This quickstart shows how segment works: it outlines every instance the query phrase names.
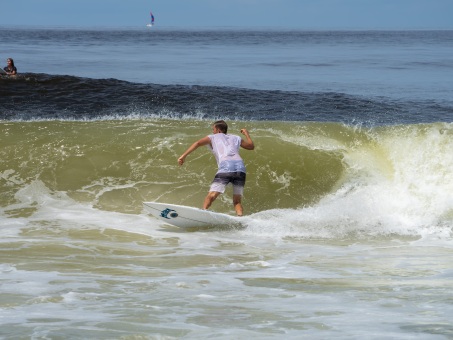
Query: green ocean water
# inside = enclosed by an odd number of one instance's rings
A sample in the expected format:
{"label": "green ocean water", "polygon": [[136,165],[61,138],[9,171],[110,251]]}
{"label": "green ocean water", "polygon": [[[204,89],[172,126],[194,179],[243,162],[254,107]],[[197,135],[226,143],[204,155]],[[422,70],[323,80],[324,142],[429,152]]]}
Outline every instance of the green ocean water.
{"label": "green ocean water", "polygon": [[[358,226],[363,222],[381,225],[389,215],[414,223],[440,223],[451,218],[449,190],[453,183],[450,173],[453,159],[450,155],[452,130],[449,124],[402,125],[367,128],[336,123],[318,123],[231,121],[229,133],[239,132],[242,127],[249,130],[256,145],[255,151],[241,151],[247,168],[247,180],[244,201],[245,211],[248,215],[270,210],[289,210],[301,211],[306,208],[325,207],[334,203],[339,216],[350,216]],[[1,122],[1,201],[6,217],[28,217],[40,208],[36,198],[40,189],[55,195],[64,195],[76,202],[101,210],[132,214],[141,214],[143,201],[158,201],[200,207],[216,171],[215,159],[208,149],[200,149],[190,155],[182,168],[176,160],[193,142],[210,133],[210,122],[205,120],[133,119],[122,120]],[[215,211],[233,213],[231,188],[212,207]],[[352,205],[358,209],[350,212]]]}
{"label": "green ocean water", "polygon": [[[135,213],[140,213],[142,201],[158,201],[197,206],[201,204],[216,170],[215,160],[208,150],[201,149],[190,155],[183,168],[177,165],[177,158],[194,141],[210,133],[210,122],[193,120],[123,120],[5,122],[0,124],[1,190],[1,202],[4,207],[18,203],[15,194],[32,181],[41,181],[51,192],[63,192],[76,201],[88,203],[101,210]],[[239,134],[240,128],[248,128],[257,146],[254,151],[243,150],[241,154],[246,164],[248,173],[244,202],[248,214],[270,209],[295,209],[314,205],[329,194],[334,194],[343,186],[360,186],[383,185],[406,186],[409,194],[423,191],[417,175],[422,171],[428,172],[429,184],[436,185],[439,192],[450,181],[449,176],[451,137],[452,130],[450,124],[411,125],[364,128],[336,123],[233,122],[228,133]],[[218,211],[232,212],[228,190],[213,208]],[[11,211],[12,215],[25,216],[33,211],[33,202],[28,207]]]}
{"label": "green ocean water", "polygon": [[[368,128],[334,123],[315,123],[230,121],[230,134],[248,128],[256,145],[255,151],[241,151],[249,173],[244,200],[246,228],[239,230],[218,230],[186,232],[165,225],[142,212],[142,201],[157,201],[200,206],[215,172],[215,160],[206,148],[189,155],[183,167],[178,167],[177,158],[193,141],[210,133],[210,120],[136,119],[131,118],[84,121],[13,121],[0,123],[0,181],[1,199],[0,210],[1,336],[7,338],[55,338],[164,339],[213,337],[225,339],[251,337],[267,338],[334,337],[408,338],[422,336],[437,338],[450,338],[452,233],[453,217],[451,192],[453,188],[452,125],[448,124],[405,125]],[[231,192],[226,192],[211,208],[232,214]]]}
{"label": "green ocean water", "polygon": [[[39,180],[52,191],[62,191],[78,201],[91,203],[99,209],[135,213],[140,212],[142,200],[158,200],[188,205],[201,202],[216,171],[215,160],[208,150],[199,150],[190,156],[187,165],[178,167],[177,159],[192,142],[210,133],[210,121],[184,121],[160,120],[156,121],[122,120],[85,122],[65,121],[15,122],[2,124],[2,203],[7,205],[15,203],[14,195],[24,184]],[[316,133],[315,129],[328,134],[336,127],[327,125],[313,127],[295,124],[251,122],[244,123],[234,122],[230,128],[231,133],[238,132],[243,127],[250,129],[257,146],[254,152],[241,152],[248,168],[248,178],[246,196],[248,211],[253,212],[277,207],[294,208],[313,203],[332,189],[340,179],[344,171],[341,154],[336,150],[319,150],[311,149],[289,139],[303,137],[306,133]],[[222,211],[231,210],[225,199],[215,207]]]}

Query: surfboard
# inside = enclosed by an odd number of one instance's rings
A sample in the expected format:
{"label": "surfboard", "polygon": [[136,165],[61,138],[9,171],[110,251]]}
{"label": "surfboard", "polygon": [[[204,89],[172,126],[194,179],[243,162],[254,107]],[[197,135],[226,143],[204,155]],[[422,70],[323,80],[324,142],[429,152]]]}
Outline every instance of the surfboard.
{"label": "surfboard", "polygon": [[6,71],[5,72],[3,68],[0,68],[0,74],[7,74]]}
{"label": "surfboard", "polygon": [[231,216],[229,215],[187,206],[164,203],[152,202],[144,202],[143,204],[145,212],[154,217],[166,223],[183,229],[200,227],[213,228],[236,228],[241,226],[241,217]]}

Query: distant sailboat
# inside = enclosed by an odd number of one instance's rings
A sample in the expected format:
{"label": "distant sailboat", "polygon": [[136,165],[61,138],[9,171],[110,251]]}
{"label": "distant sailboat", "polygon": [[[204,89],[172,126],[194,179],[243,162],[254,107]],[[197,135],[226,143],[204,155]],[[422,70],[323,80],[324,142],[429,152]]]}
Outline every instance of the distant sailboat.
{"label": "distant sailboat", "polygon": [[154,24],[154,17],[152,12],[150,10],[150,14],[151,20],[150,24],[147,24],[147,27],[152,27]]}

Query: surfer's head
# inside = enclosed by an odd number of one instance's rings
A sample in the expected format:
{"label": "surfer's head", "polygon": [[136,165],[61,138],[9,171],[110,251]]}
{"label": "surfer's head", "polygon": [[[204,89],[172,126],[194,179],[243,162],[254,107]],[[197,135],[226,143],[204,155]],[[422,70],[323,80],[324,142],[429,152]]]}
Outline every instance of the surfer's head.
{"label": "surfer's head", "polygon": [[226,134],[228,129],[228,127],[227,123],[223,120],[219,120],[213,123],[213,128],[215,128],[219,130],[222,133]]}

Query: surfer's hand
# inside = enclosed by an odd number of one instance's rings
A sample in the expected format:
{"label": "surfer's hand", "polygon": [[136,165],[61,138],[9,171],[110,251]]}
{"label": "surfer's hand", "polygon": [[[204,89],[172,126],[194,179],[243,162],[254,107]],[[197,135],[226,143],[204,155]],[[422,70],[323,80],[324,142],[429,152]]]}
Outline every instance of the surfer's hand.
{"label": "surfer's hand", "polygon": [[244,128],[240,130],[241,133],[247,137],[250,138],[249,135],[249,133],[247,129]]}
{"label": "surfer's hand", "polygon": [[179,165],[183,165],[185,159],[186,158],[182,156],[178,158],[178,161]]}
{"label": "surfer's hand", "polygon": [[247,129],[244,128],[239,131],[246,137],[246,141],[242,140],[240,146],[245,149],[249,150],[253,150],[254,148],[254,144],[251,138]]}

